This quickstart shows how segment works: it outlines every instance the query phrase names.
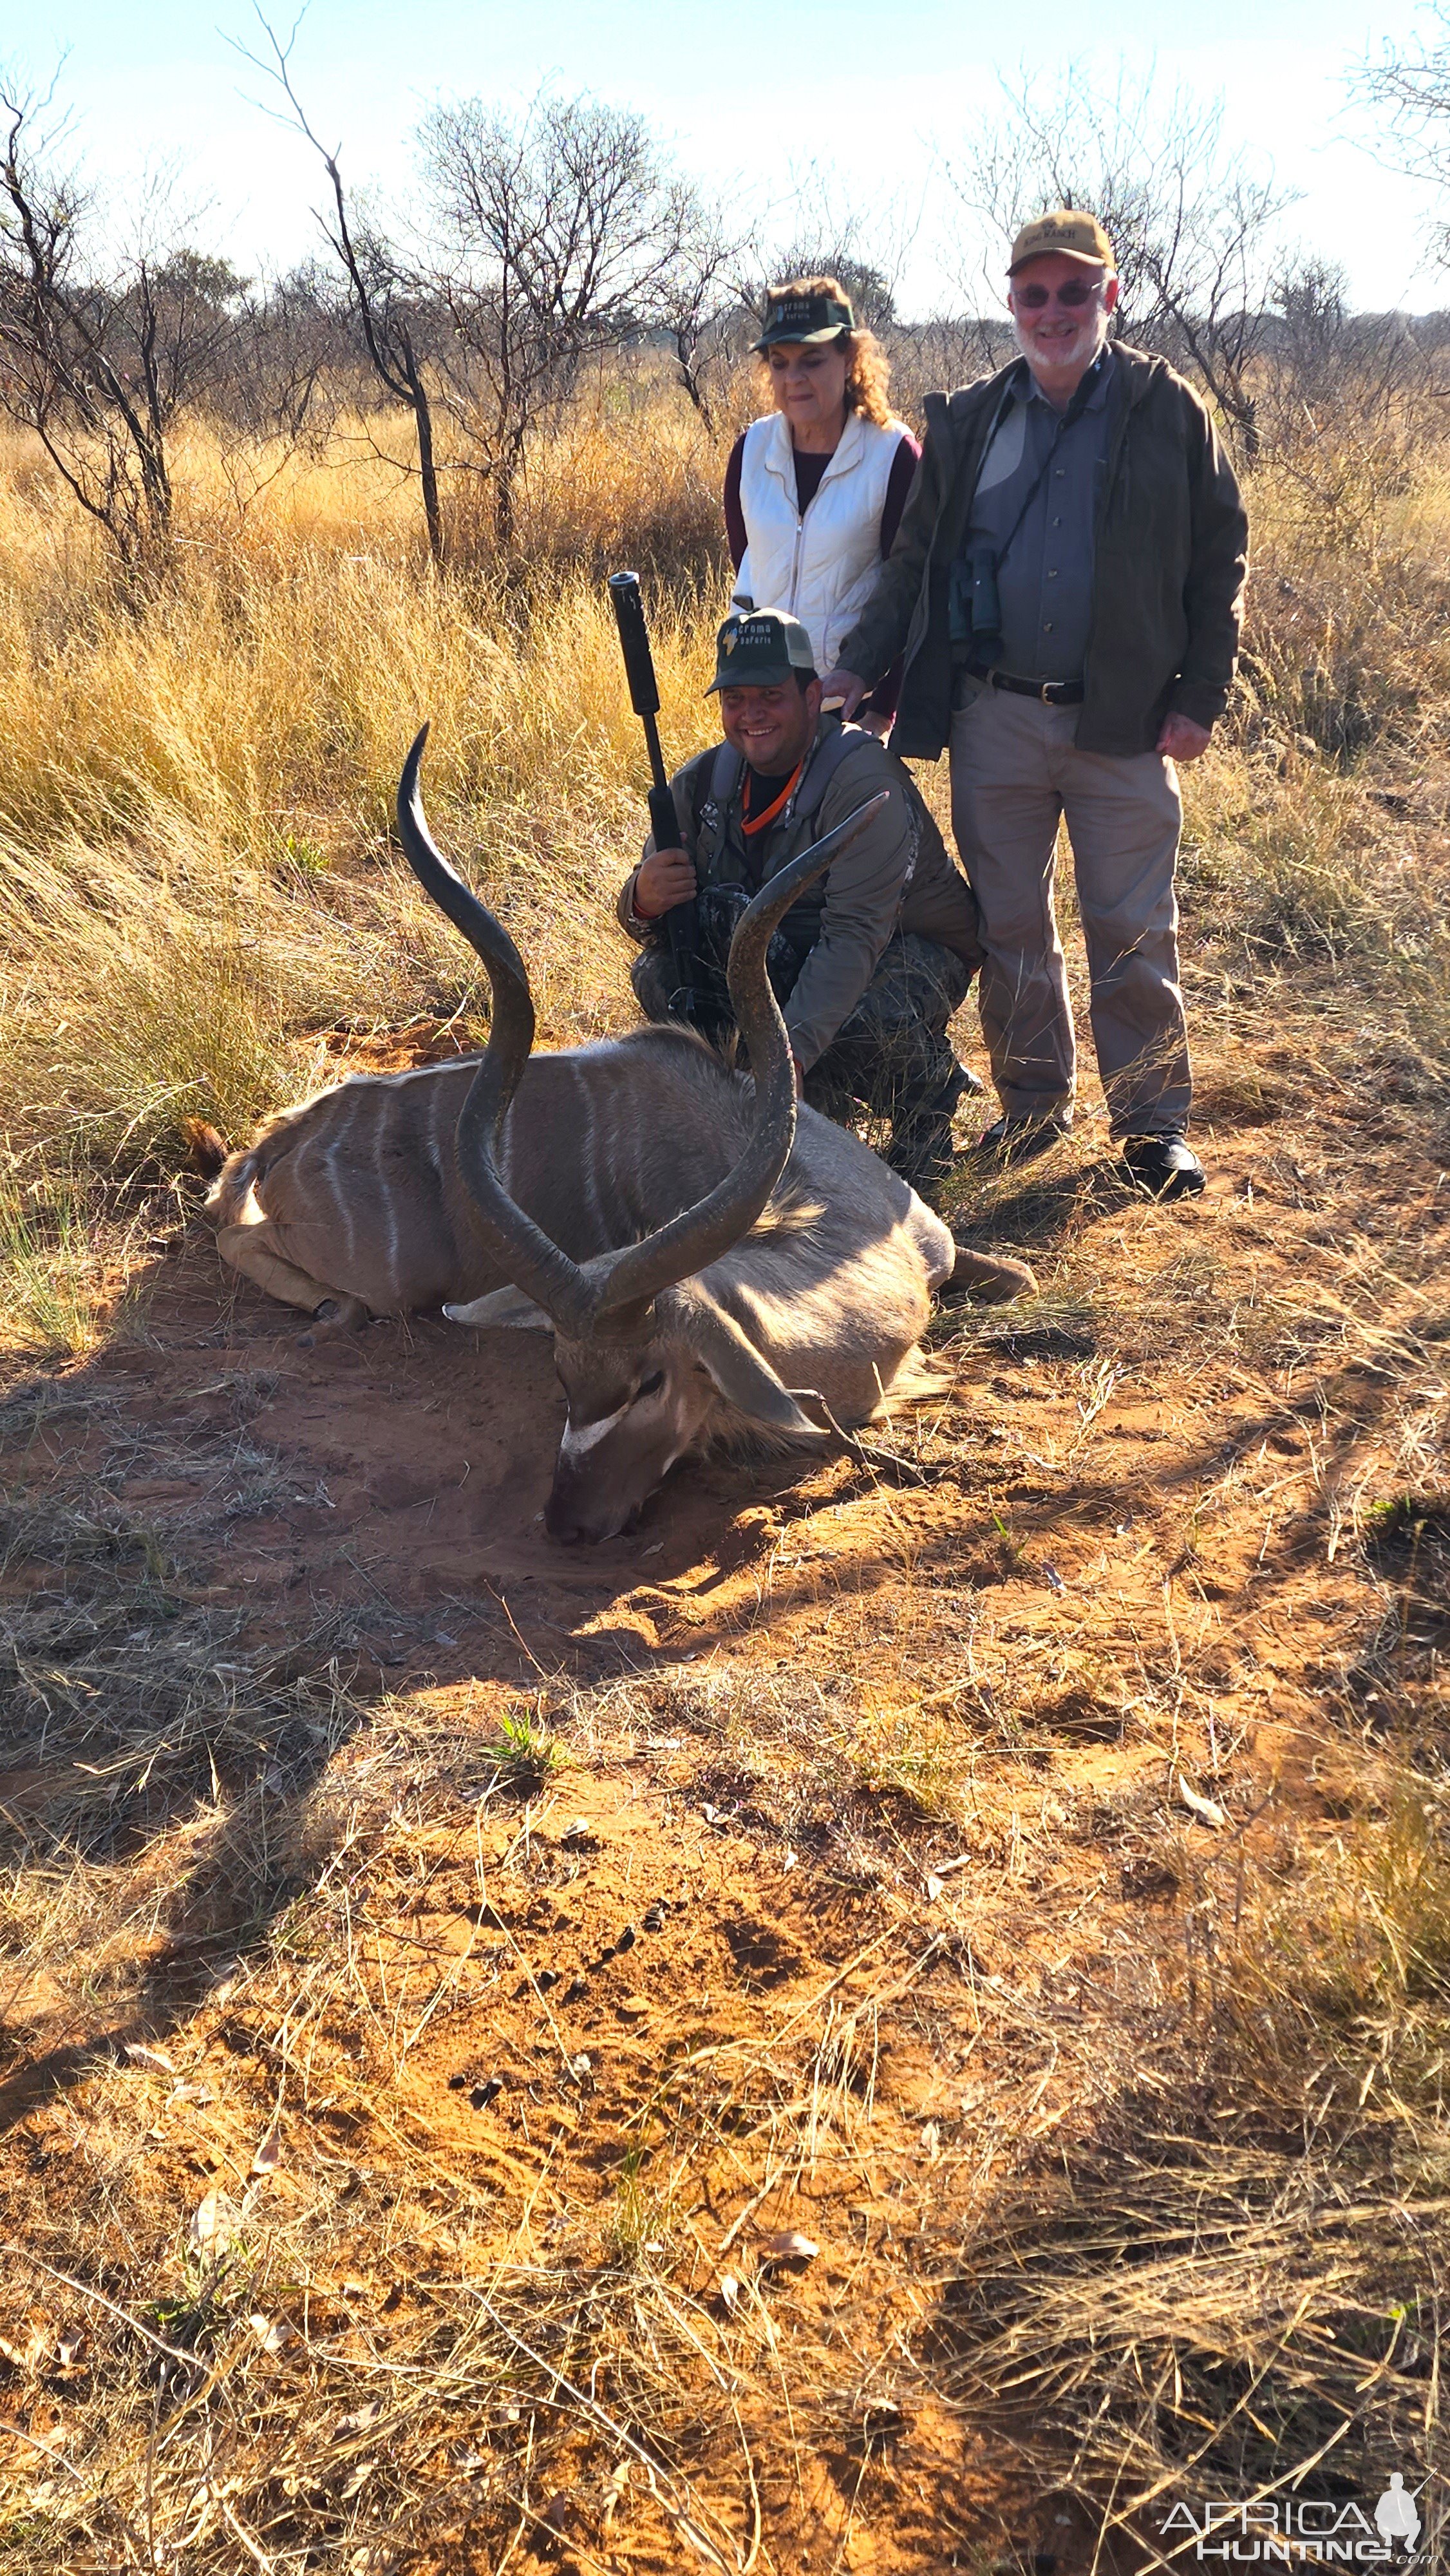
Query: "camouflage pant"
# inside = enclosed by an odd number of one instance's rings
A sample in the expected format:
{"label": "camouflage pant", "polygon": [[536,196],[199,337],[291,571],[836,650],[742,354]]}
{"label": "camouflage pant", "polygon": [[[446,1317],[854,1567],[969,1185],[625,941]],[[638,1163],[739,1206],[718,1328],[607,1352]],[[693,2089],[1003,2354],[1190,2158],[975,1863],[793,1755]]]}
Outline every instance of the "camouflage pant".
{"label": "camouflage pant", "polygon": [[[972,972],[951,950],[910,932],[892,937],[860,999],[825,1053],[805,1077],[805,1096],[810,1105],[845,1125],[860,1111],[891,1126],[886,1158],[913,1186],[928,1187],[950,1163],[950,1115],[969,1083],[947,1037],[948,1020],[967,998]],[[720,934],[704,911],[696,1019],[704,1034],[717,1043],[734,1033],[722,976],[712,958]],[[632,984],[647,1018],[667,1019],[673,979],[667,950],[652,944],[641,950],[632,967]],[[778,936],[772,942],[767,968],[779,1001],[786,1002],[805,959]]]}

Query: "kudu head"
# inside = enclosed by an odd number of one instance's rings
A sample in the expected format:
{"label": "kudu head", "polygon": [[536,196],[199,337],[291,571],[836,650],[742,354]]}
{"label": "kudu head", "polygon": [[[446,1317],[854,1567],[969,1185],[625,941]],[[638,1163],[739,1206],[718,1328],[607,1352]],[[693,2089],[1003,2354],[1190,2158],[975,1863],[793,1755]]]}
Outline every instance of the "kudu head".
{"label": "kudu head", "polygon": [[699,1274],[738,1243],[760,1219],[788,1161],[795,1133],[794,1075],[785,1026],[765,972],[769,939],[791,904],[856,835],[884,798],[868,801],[767,883],[742,918],[732,941],[727,973],[730,998],[754,1078],[754,1118],[743,1153],[714,1190],[645,1237],[576,1264],[506,1192],[496,1164],[501,1125],[532,1050],[535,1018],[525,967],[509,935],[435,847],[424,820],[418,781],[427,725],[409,750],[396,806],[403,850],[424,888],[479,954],[490,979],[493,1007],[488,1044],[458,1121],[456,1154],[488,1249],[513,1285],[444,1311],[455,1321],[477,1326],[553,1326],[556,1365],[569,1408],[544,1521],[555,1538],[603,1540],[632,1526],[643,1504],[724,1403],[764,1431],[808,1443],[829,1441]]}

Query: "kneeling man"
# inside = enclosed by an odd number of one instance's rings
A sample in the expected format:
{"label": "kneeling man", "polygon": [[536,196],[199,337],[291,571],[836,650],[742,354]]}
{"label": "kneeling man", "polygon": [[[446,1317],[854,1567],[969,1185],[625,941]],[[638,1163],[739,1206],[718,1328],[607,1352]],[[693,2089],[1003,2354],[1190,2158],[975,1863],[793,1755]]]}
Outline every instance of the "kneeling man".
{"label": "kneeling man", "polygon": [[[946,1032],[980,962],[974,901],[909,773],[872,734],[823,713],[809,636],[801,622],[779,610],[733,613],[719,630],[716,677],[725,741],[686,764],[671,781],[680,842],[662,850],[651,843],[618,899],[620,920],[641,946],[631,979],[648,1018],[687,1017],[716,1043],[732,1031],[724,968],[734,926],[763,883],[867,800],[886,789],[890,799],[825,877],[796,901],[771,944],[768,967],[789,1031],[799,1091],[816,1108],[844,1122],[858,1107],[891,1126],[885,1159],[924,1196],[951,1168],[951,1115],[963,1093],[982,1086],[957,1060]],[[688,959],[677,958],[663,926],[671,909],[694,901]]]}

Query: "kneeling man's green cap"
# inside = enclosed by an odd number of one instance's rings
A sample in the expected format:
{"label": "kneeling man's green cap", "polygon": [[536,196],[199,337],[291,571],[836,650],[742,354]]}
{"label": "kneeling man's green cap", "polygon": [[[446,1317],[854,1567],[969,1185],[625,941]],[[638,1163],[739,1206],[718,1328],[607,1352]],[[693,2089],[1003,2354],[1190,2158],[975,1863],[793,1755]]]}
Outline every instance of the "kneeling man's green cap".
{"label": "kneeling man's green cap", "polygon": [[729,688],[781,686],[796,674],[815,677],[814,653],[808,631],[798,619],[784,611],[766,608],[732,613],[718,630],[716,675],[706,694]]}

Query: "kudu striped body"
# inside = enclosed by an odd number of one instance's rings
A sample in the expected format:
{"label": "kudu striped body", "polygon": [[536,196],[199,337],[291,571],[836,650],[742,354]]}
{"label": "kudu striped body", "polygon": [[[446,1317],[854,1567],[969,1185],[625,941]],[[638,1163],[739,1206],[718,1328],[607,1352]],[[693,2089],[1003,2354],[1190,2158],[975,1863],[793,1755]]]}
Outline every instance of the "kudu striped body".
{"label": "kudu striped body", "polygon": [[418,799],[419,735],[399,786],[399,830],[415,873],[485,960],[495,1001],[485,1056],[389,1076],[354,1078],[275,1118],[223,1166],[206,1206],[224,1259],[264,1289],[312,1313],[333,1300],[341,1321],[439,1304],[462,1324],[551,1326],[569,1409],[545,1520],[555,1537],[599,1539],[621,1531],[678,1459],[745,1434],[821,1447],[873,1416],[928,1320],[932,1291],[956,1273],[1001,1298],[1032,1283],[1022,1266],[959,1253],[945,1225],[855,1136],[796,1103],[785,1030],[764,973],[765,950],[778,918],[865,816],[855,816],[770,884],[740,926],[731,958],[731,989],[754,1077],[733,1073],[690,1031],[653,1026],[576,1050],[535,1056],[527,976],[510,939],[431,844]]}

